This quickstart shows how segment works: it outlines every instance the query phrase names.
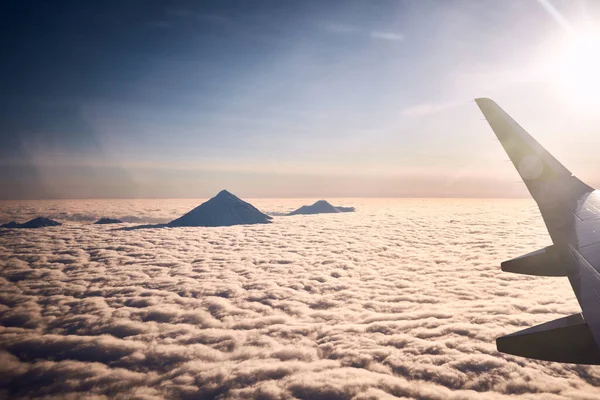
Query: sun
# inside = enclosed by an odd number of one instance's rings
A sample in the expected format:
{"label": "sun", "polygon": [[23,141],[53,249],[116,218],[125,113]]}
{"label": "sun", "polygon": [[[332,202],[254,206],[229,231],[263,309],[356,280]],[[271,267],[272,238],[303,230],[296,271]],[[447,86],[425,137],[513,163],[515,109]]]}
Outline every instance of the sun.
{"label": "sun", "polygon": [[576,104],[600,106],[600,31],[590,31],[584,33],[574,34],[561,51],[555,65],[558,81],[565,95]]}

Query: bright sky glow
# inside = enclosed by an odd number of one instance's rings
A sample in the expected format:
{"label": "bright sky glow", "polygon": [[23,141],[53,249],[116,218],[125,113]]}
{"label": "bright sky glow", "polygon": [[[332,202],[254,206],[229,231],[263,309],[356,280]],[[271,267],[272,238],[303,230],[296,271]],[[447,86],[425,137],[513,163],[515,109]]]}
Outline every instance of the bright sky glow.
{"label": "bright sky glow", "polygon": [[597,110],[600,105],[600,31],[593,31],[573,35],[564,52],[559,58],[557,65],[557,69],[560,79],[560,84],[570,100],[583,107]]}

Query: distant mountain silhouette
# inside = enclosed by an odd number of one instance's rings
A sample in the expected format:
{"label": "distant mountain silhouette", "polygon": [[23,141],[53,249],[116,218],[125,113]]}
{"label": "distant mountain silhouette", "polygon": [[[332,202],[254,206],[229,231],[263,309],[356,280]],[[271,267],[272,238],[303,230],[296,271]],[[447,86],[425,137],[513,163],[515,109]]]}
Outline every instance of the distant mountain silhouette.
{"label": "distant mountain silhouette", "polygon": [[123,223],[123,221],[117,219],[105,218],[101,218],[95,222],[93,223],[96,224],[116,224]]}
{"label": "distant mountain silhouette", "polygon": [[56,226],[63,225],[60,223],[47,218],[42,217],[38,217],[24,223],[18,223],[14,221],[10,222],[6,224],[0,225],[0,227],[7,228],[38,228],[52,226]]}
{"label": "distant mountain silhouette", "polygon": [[309,206],[305,205],[293,211],[286,215],[301,215],[329,213],[354,212],[356,208],[352,207],[335,207],[331,205],[331,204],[324,200],[320,200]]}
{"label": "distant mountain silhouette", "polygon": [[207,227],[226,226],[245,224],[251,224],[270,223],[271,217],[261,212],[250,204],[240,199],[226,190],[223,190],[214,197],[190,211],[181,217],[170,222],[167,226],[203,226]]}

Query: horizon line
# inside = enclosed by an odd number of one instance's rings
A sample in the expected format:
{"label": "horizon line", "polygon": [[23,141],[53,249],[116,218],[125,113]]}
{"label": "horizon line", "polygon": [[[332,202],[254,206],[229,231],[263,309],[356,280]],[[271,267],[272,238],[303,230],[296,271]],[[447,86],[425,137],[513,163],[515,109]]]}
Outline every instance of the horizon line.
{"label": "horizon line", "polygon": [[[531,196],[508,196],[504,197],[482,196],[467,196],[463,197],[449,196],[329,196],[325,197],[313,196],[281,196],[277,197],[267,196],[236,196],[248,199],[327,199],[325,198],[334,199],[437,199],[472,200],[476,199],[485,200],[508,200],[529,199]],[[208,197],[124,197],[120,198],[106,197],[102,197],[90,198],[86,197],[76,198],[28,198],[0,199],[0,202],[27,201],[55,201],[112,200],[187,200],[210,199],[215,195]]]}

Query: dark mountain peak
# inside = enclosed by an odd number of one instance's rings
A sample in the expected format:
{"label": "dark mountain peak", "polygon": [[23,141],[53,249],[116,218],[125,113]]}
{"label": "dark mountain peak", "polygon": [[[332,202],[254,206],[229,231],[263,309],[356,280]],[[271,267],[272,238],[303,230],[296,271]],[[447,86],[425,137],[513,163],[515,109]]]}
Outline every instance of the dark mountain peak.
{"label": "dark mountain peak", "polygon": [[243,201],[230,192],[224,189],[211,199],[209,200],[216,201]]}
{"label": "dark mountain peak", "polygon": [[232,194],[232,193],[225,189],[223,189],[215,196],[214,196],[215,198],[228,197],[233,197],[237,198],[238,197]]}
{"label": "dark mountain peak", "polygon": [[320,200],[309,206],[307,205],[301,207],[294,211],[293,211],[287,215],[297,215],[301,214],[306,215],[311,214],[334,213],[346,212],[350,212],[354,211],[354,207],[335,207],[325,200]]}
{"label": "dark mountain peak", "polygon": [[250,204],[242,200],[226,190],[222,190],[214,197],[200,205],[181,217],[170,222],[168,226],[205,226],[209,227],[220,226],[227,226],[245,224],[251,224],[266,223],[270,222],[271,217],[264,214]]}

